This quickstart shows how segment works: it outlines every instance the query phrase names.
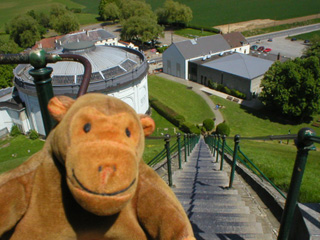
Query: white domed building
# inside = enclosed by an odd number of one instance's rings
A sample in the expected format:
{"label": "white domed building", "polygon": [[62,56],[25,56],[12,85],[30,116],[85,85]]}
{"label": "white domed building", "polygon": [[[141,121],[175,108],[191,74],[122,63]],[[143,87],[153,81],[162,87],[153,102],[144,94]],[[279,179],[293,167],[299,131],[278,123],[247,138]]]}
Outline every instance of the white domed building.
{"label": "white domed building", "polygon": [[[135,109],[137,113],[146,113],[149,111],[148,90],[147,78],[148,68],[148,63],[143,53],[131,48],[103,45],[96,45],[92,42],[74,42],[63,45],[63,49],[55,50],[53,53],[69,53],[81,55],[88,59],[92,66],[92,73],[90,82],[87,93],[96,92],[106,94],[121,99]],[[35,130],[40,134],[45,135],[44,125],[43,124],[35,86],[33,79],[28,73],[32,66],[28,64],[22,64],[17,66],[14,72],[15,77],[14,83],[20,98],[25,105],[28,124],[24,124],[23,129],[24,133],[28,131],[25,126],[29,125],[29,128]],[[67,95],[76,98],[84,73],[84,69],[83,65],[77,62],[59,62],[46,65],[53,68],[52,76],[52,82],[54,95]]]}

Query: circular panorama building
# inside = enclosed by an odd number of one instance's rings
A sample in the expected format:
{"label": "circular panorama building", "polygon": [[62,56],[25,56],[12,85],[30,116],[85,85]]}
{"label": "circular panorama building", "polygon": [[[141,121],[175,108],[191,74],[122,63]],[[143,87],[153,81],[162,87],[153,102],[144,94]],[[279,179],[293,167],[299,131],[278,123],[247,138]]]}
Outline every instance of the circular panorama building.
{"label": "circular panorama building", "polygon": [[[75,42],[64,45],[62,49],[51,52],[56,54],[65,53],[69,53],[81,55],[88,59],[92,66],[92,73],[90,82],[87,93],[96,92],[113,96],[122,100],[135,109],[137,113],[146,113],[149,109],[147,77],[148,69],[148,64],[143,53],[130,48],[103,45],[98,47],[91,42]],[[35,86],[33,79],[29,74],[29,70],[33,68],[30,64],[20,64],[15,68],[14,73],[15,76],[14,83],[18,91],[19,96],[26,107],[30,128],[35,130],[40,134],[45,135],[44,125],[43,124]],[[64,95],[76,98],[84,73],[84,68],[82,64],[77,62],[64,62],[66,61],[46,65],[53,68],[52,76],[52,82],[54,95]]]}

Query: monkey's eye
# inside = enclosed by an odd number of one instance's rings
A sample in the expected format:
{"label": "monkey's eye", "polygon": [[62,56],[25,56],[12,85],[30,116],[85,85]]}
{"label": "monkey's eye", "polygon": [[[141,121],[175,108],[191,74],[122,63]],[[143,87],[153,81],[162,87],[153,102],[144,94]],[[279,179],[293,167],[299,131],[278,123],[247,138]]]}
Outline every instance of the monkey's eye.
{"label": "monkey's eye", "polygon": [[91,130],[91,124],[90,123],[86,123],[83,127],[84,132],[87,133]]}
{"label": "monkey's eye", "polygon": [[127,127],[125,131],[125,132],[128,138],[129,137],[131,136],[131,133],[129,129]]}

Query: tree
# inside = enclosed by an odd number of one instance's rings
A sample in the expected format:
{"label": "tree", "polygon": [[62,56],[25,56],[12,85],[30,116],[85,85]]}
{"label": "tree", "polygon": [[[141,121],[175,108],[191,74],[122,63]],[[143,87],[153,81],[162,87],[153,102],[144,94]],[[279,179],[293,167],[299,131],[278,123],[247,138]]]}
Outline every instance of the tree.
{"label": "tree", "polygon": [[[6,65],[4,64],[0,64],[0,89],[3,88],[5,88],[13,86],[12,78],[14,77],[13,70],[16,66],[15,64]],[[12,40],[5,41],[0,39],[0,54],[18,53],[19,52],[23,50]]]}
{"label": "tree", "polygon": [[143,42],[151,41],[151,40],[155,39],[161,35],[163,34],[163,32],[164,28],[159,25],[158,25],[156,20],[147,16],[133,16],[127,20],[123,23],[123,27],[121,33],[121,39],[130,40],[128,41],[135,40],[139,40]]}
{"label": "tree", "polygon": [[122,1],[119,3],[121,12],[121,20],[126,20],[134,16],[138,16],[142,17],[143,16],[151,18],[155,20],[157,19],[157,18],[156,14],[152,11],[151,5],[146,3],[144,0],[132,0],[130,1]]}
{"label": "tree", "polygon": [[158,18],[158,22],[164,24],[169,24],[181,26],[184,26],[192,20],[193,16],[191,8],[185,5],[178,2],[176,2],[172,0],[166,0],[163,8],[159,8],[156,12]]}
{"label": "tree", "polygon": [[70,11],[67,10],[64,6],[59,4],[54,4],[56,5],[53,5],[50,11],[50,24],[52,28],[53,29],[59,33],[65,34],[74,31],[78,30],[80,25],[78,20],[76,16]]}
{"label": "tree", "polygon": [[18,45],[24,48],[30,47],[34,45],[35,42],[41,39],[37,21],[31,17],[27,15],[22,15],[17,17],[12,20],[10,25],[9,26],[10,38],[14,40]]}
{"label": "tree", "polygon": [[266,73],[261,84],[262,91],[259,97],[267,107],[269,107],[283,115],[294,120],[297,120],[301,122],[308,119],[314,114],[320,112],[320,70],[319,59],[313,56],[305,59],[298,58],[283,63],[275,62]]}
{"label": "tree", "polygon": [[101,12],[101,15],[100,15],[103,20],[112,20],[113,22],[117,19],[119,19],[120,15],[120,10],[116,3],[112,2],[113,3],[109,3],[105,5]]}

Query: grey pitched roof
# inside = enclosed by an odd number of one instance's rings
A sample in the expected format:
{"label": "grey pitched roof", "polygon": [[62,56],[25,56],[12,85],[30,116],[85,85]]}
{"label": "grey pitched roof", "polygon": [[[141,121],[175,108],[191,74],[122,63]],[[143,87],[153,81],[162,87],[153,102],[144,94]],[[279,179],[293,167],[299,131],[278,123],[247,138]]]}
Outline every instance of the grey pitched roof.
{"label": "grey pitched roof", "polygon": [[217,35],[213,35],[196,39],[187,40],[179,42],[173,43],[178,49],[185,59],[191,59],[193,58],[216,53],[230,49],[230,45],[227,42],[223,37],[222,35],[218,34]]}
{"label": "grey pitched roof", "polygon": [[250,56],[246,54],[236,53],[230,55],[208,62],[207,62],[202,65],[210,68],[218,70],[235,75],[252,80],[253,79],[264,74],[270,67],[274,63],[271,61],[255,57]]}

